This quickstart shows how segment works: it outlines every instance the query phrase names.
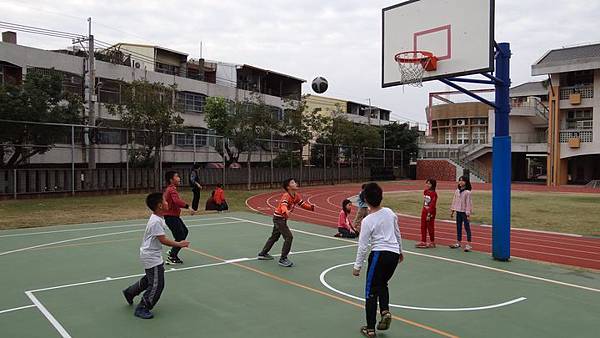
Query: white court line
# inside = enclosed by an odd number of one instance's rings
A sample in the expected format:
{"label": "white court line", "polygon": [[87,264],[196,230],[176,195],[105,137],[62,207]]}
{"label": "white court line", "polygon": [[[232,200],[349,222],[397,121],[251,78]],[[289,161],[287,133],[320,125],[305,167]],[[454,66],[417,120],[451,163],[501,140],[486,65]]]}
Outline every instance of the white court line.
{"label": "white court line", "polygon": [[[141,274],[137,274],[115,277],[107,277],[103,279],[99,279],[90,281],[61,285],[31,290],[26,291],[31,293],[45,291],[60,289],[72,287],[106,282],[145,276],[142,272]],[[255,256],[254,258],[241,258],[231,259],[221,262],[198,265],[180,268],[172,268],[164,271],[166,272],[164,273],[184,271],[203,268],[230,264],[240,262],[258,260]],[[290,255],[294,255],[318,252],[334,250],[356,246],[356,244],[351,245],[344,245],[340,246],[323,248],[300,251],[290,253]],[[279,254],[272,256],[279,256]]]}
{"label": "white court line", "polygon": [[[427,257],[444,261],[471,266],[498,272],[535,280],[542,281],[548,283],[571,287],[594,292],[600,292],[600,289],[573,284],[550,279],[526,274],[503,269],[496,268],[479,264],[467,262],[449,258],[438,256],[409,251],[410,250],[403,250],[403,252],[419,256]],[[333,240],[355,243],[357,242],[341,238],[323,235],[301,230],[291,229],[291,231],[302,233],[319,237],[327,238]],[[264,223],[235,217],[225,217],[227,218],[234,219],[260,225],[271,227],[274,226],[271,224]]]}
{"label": "white court line", "polygon": [[[41,244],[33,246],[18,249],[2,252],[0,252],[0,256],[3,256],[9,254],[38,248],[60,244],[82,240],[94,238],[103,237],[121,234],[136,232],[142,232],[146,229],[139,227],[141,228],[131,230],[101,234],[94,235],[75,238],[59,241]],[[240,220],[235,222],[208,223],[187,226],[188,228],[215,225],[229,224],[240,223]]]}
{"label": "white court line", "polygon": [[[484,306],[474,307],[450,308],[438,308],[420,307],[394,304],[390,303],[389,306],[393,307],[406,309],[413,310],[425,311],[448,312],[478,311],[492,309],[506,306],[520,302],[528,299],[524,297],[520,297],[515,299],[501,303]],[[326,274],[333,270],[337,268],[354,264],[354,262],[349,262],[351,263],[347,263],[334,266],[325,270],[321,273],[319,278],[322,284],[327,288],[332,291],[350,298],[364,302],[365,299],[342,291],[335,288],[330,285],[325,279]]]}
{"label": "white court line", "polygon": [[36,305],[26,305],[28,306],[24,306],[8,309],[2,310],[1,309],[0,314],[7,313],[20,310],[29,308],[34,307],[36,307]]}
{"label": "white court line", "polygon": [[59,333],[60,334],[62,338],[71,338],[70,334],[63,327],[45,307],[32,293],[33,292],[25,291],[26,294],[40,311],[50,322]]}
{"label": "white court line", "polygon": [[[34,232],[18,233],[12,234],[0,235],[0,238],[13,237],[19,237],[37,235],[58,233],[69,232],[86,231],[107,229],[128,227],[137,226],[143,226],[145,221],[140,220],[135,222],[137,223],[118,225],[86,228],[76,229],[53,230]],[[192,219],[187,222],[191,222],[205,220],[209,219]],[[223,218],[212,218],[211,221],[214,220],[225,219]]]}

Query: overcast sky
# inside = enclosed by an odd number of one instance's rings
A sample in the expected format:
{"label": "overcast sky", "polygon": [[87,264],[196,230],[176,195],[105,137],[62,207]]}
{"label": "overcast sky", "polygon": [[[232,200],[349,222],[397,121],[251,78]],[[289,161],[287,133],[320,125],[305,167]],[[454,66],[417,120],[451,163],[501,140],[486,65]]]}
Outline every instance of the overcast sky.
{"label": "overcast sky", "polygon": [[[245,0],[137,1],[125,0],[81,1],[64,0],[44,1],[12,0],[0,2],[0,20],[9,22],[83,34],[87,33],[87,17],[93,17],[93,31],[97,39],[109,42],[132,42],[153,44],[185,52],[196,59],[200,54],[200,41],[203,41],[203,55],[206,59],[249,64],[289,74],[309,81],[318,75],[329,79],[330,88],[325,95],[366,103],[369,97],[373,104],[393,111],[392,118],[426,122],[424,109],[427,104],[427,92],[448,89],[438,82],[427,82],[422,88],[398,87],[381,89],[381,8],[403,1],[359,0],[270,0]],[[496,0],[496,42],[510,41],[513,52],[511,74],[513,85],[528,81],[545,79],[531,77],[530,66],[549,49],[583,43],[600,42],[600,0],[565,0],[551,3],[547,0]],[[25,45],[48,49],[70,46],[70,41],[22,33],[18,33],[18,43]],[[302,92],[309,93],[310,88],[305,85]],[[469,14],[465,9],[465,20]]]}

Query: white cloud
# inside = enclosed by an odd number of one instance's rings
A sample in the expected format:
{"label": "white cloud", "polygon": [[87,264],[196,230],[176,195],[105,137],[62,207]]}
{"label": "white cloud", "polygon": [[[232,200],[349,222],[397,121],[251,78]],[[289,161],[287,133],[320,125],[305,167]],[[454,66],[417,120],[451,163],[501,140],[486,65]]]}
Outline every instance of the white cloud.
{"label": "white cloud", "polygon": [[[93,17],[95,37],[106,42],[124,41],[150,43],[189,53],[193,57],[199,57],[201,40],[205,58],[256,65],[310,80],[319,75],[327,77],[331,85],[327,95],[363,102],[369,97],[375,105],[391,109],[397,115],[425,122],[424,109],[429,91],[444,89],[441,83],[426,83],[423,88],[380,88],[381,9],[397,1],[368,0],[323,1],[309,0],[302,1],[282,0],[266,2],[257,0],[237,1],[153,1],[114,0],[94,1],[14,1],[0,1],[0,20],[83,34],[87,32],[87,16]],[[513,51],[511,76],[514,84],[531,80],[530,65],[549,49],[577,43],[600,41],[600,32],[597,28],[597,21],[600,16],[600,2],[577,0],[562,1],[550,7],[545,0],[496,0],[496,40],[510,42]],[[57,48],[69,45],[69,41],[19,33],[19,43],[41,48]]]}

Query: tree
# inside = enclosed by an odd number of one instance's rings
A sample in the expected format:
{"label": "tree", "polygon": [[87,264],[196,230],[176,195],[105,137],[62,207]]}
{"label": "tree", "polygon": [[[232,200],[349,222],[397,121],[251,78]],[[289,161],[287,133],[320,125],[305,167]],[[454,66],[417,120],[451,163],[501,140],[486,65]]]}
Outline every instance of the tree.
{"label": "tree", "polygon": [[124,126],[131,129],[144,130],[140,132],[136,132],[134,138],[136,142],[141,141],[144,145],[143,149],[133,152],[134,158],[143,163],[154,163],[155,183],[160,182],[160,168],[161,158],[160,154],[161,146],[171,132],[178,130],[182,127],[183,120],[178,111],[175,101],[175,86],[166,86],[161,83],[151,83],[145,80],[136,80],[123,87],[122,96],[122,105],[109,105],[108,109],[111,114],[119,116]]}
{"label": "tree", "polygon": [[385,126],[381,132],[381,137],[383,137],[383,130],[385,130],[386,148],[397,150],[401,150],[404,154],[403,158],[405,163],[400,164],[403,165],[407,164],[410,159],[410,155],[416,153],[418,150],[418,139],[420,135],[419,131],[414,129],[407,123],[401,123],[395,122]]}
{"label": "tree", "polygon": [[260,94],[253,93],[241,102],[229,102],[223,98],[215,97],[209,97],[204,108],[205,114],[205,119],[209,128],[215,130],[216,133],[224,137],[224,143],[222,147],[217,147],[217,150],[225,160],[226,166],[232,163],[238,162],[241,154],[246,152],[246,156],[248,175],[248,188],[251,189],[251,159],[252,153],[256,146],[259,138],[269,138],[271,132],[278,129],[278,122],[274,108],[265,104]]}
{"label": "tree", "polygon": [[[0,119],[35,122],[58,123],[81,123],[83,114],[83,106],[81,97],[63,90],[62,85],[63,76],[60,72],[52,70],[49,72],[43,73],[31,70],[27,75],[22,86],[0,86]],[[4,127],[0,129],[0,168],[13,168],[26,164],[28,159],[38,154],[43,154],[52,148],[54,144],[61,141],[70,143],[71,128],[66,127],[26,124],[10,125],[3,123]]]}

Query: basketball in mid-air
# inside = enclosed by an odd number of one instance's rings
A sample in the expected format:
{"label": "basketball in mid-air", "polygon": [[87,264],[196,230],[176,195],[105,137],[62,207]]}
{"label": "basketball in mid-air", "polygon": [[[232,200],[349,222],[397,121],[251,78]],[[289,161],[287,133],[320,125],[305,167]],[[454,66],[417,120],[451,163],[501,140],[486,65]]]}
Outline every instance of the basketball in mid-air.
{"label": "basketball in mid-air", "polygon": [[328,88],[328,81],[323,77],[320,76],[315,78],[312,82],[312,87],[313,91],[320,94],[325,92]]}

